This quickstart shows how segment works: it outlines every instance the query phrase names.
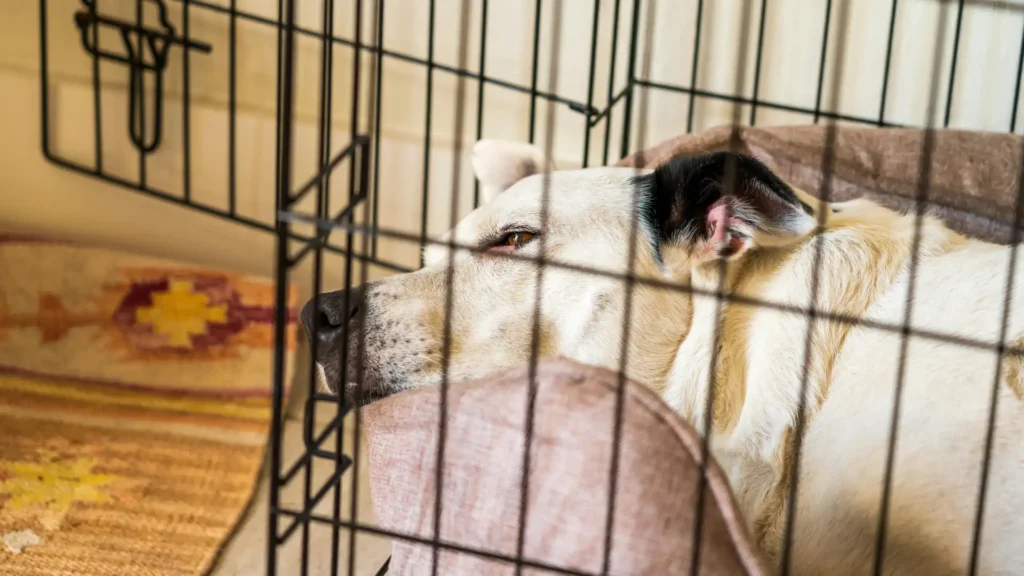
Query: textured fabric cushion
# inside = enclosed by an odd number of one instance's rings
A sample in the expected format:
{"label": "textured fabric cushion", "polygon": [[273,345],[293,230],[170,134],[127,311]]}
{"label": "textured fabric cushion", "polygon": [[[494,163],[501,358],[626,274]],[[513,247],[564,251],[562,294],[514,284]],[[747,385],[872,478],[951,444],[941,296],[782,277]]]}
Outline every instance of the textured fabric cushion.
{"label": "textured fabric cushion", "polygon": [[[536,566],[552,566],[589,574],[600,573],[603,560],[618,376],[614,372],[551,359],[538,365],[524,549],[524,557]],[[525,420],[529,374],[524,367],[482,381],[451,384],[447,401],[447,427],[443,466],[440,535],[443,542],[506,557],[515,557],[520,513]],[[623,419],[610,566],[612,574],[689,574],[700,468],[700,437],[644,386],[627,381],[623,397]],[[439,425],[440,387],[430,387],[397,395],[362,409],[367,431],[372,495],[379,527],[421,539],[433,538]],[[707,467],[700,553],[701,575],[764,574],[721,470],[712,460]],[[442,548],[438,573],[448,575],[514,575],[513,563]],[[427,574],[432,562],[432,546],[396,537],[389,574]],[[527,569],[524,574],[554,574],[551,570]]]}
{"label": "textured fabric cushion", "polygon": [[[949,130],[936,130],[929,165],[928,210],[945,221],[951,228],[967,235],[998,243],[1009,243],[1018,194],[1022,137],[1011,134]],[[834,202],[863,197],[895,210],[913,213],[918,190],[925,131],[919,129],[842,127],[837,128],[830,196]],[[755,155],[793,186],[819,197],[823,182],[823,158],[826,147],[826,128],[822,126],[739,128],[736,150]],[[731,127],[726,126],[670,139],[622,160],[619,165],[655,166],[678,154],[696,154],[730,149]]]}

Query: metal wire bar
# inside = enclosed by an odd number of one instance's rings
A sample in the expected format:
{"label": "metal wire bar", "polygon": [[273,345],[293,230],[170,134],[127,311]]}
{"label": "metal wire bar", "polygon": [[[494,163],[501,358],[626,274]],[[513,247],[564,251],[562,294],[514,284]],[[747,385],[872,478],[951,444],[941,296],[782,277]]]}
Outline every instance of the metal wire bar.
{"label": "metal wire bar", "polygon": [[[373,126],[374,140],[373,166],[372,219],[373,227],[378,226],[380,197],[379,192],[379,176],[382,108],[381,104],[383,84],[383,60],[381,51],[384,45],[384,19],[385,0],[378,0],[378,9],[376,40],[374,55],[375,61],[375,82],[373,90],[375,94],[373,107],[374,113]],[[370,254],[376,259],[378,251],[378,238],[374,235],[371,240],[372,247]]]}
{"label": "metal wire bar", "polygon": [[[536,116],[538,72],[542,7],[542,0],[535,0],[535,7],[533,45],[531,74],[528,140],[531,144],[535,142],[536,124]],[[548,89],[554,89],[553,84]]]}
{"label": "metal wire bar", "polygon": [[[524,423],[524,438],[516,544],[516,576],[522,576],[529,500],[530,471],[537,389],[537,371],[541,345],[541,331],[543,287],[549,218],[551,177],[549,170],[544,170],[542,175],[541,194],[539,252],[534,290],[534,308],[532,318],[530,352]],[[560,68],[559,55],[563,7],[562,0],[554,0],[553,11],[551,45],[548,82],[551,86],[556,84]],[[544,153],[547,159],[553,157],[555,129],[554,122],[555,105],[549,101],[546,112],[546,128],[544,142]]]}
{"label": "metal wire bar", "polygon": [[[963,1],[968,5],[988,8],[994,10],[999,10],[1007,12],[1024,12],[1024,5],[1018,3],[1005,0],[956,0]],[[955,0],[933,0],[934,2],[949,3]]]}
{"label": "metal wire bar", "polygon": [[[537,90],[511,82],[488,76],[484,77],[466,69],[462,69],[438,63],[428,63],[412,56],[393,51],[382,51],[384,56],[390,57],[415,64],[425,65],[437,70],[452,74],[458,77],[479,80],[489,84],[539,98],[549,100],[563,104],[573,111],[584,114],[588,112],[584,104],[569,98],[562,97],[552,92]],[[338,39],[338,42],[345,44],[345,40]]]}
{"label": "metal wire bar", "polygon": [[[354,7],[355,12],[354,27],[356,42],[353,58],[351,84],[352,99],[350,113],[351,122],[350,131],[350,139],[354,142],[359,135],[359,121],[361,54],[359,47],[362,27],[362,0],[356,0]],[[343,321],[343,333],[340,360],[340,386],[345,387],[349,383],[350,353],[349,317],[352,309],[353,259],[347,257],[344,264]],[[333,486],[332,518],[341,519],[341,495],[340,470],[337,466],[342,456],[344,444],[344,426],[335,437],[335,449],[337,480]],[[361,171],[360,190],[363,200],[356,199],[355,174],[358,167],[353,159],[349,172],[348,185],[349,193],[347,210],[353,212],[359,202],[365,202],[368,183],[366,171]],[[331,533],[331,576],[338,574],[340,555],[340,533],[336,530]],[[336,413],[342,418],[347,410],[344,390],[339,390],[336,403]],[[353,230],[347,230],[345,246],[352,250],[354,235]],[[368,146],[363,146],[358,149],[364,162],[369,152]],[[354,547],[349,547],[349,558],[351,562],[355,553]],[[312,511],[315,506],[307,506],[307,510]]]}
{"label": "metal wire bar", "polygon": [[[435,483],[435,501],[433,523],[433,536],[435,540],[440,540],[443,494],[443,471],[447,434],[449,373],[452,351],[452,322],[454,303],[454,266],[455,250],[450,246],[454,241],[454,235],[450,235],[445,274],[445,315],[441,348],[439,422]],[[459,78],[456,83],[454,124],[453,128],[452,191],[450,198],[449,228],[453,230],[457,226],[461,185],[461,173],[465,116],[466,78]],[[459,15],[460,21],[458,51],[458,63],[460,68],[465,68],[468,61],[468,38],[470,7],[470,0],[462,0]],[[438,575],[440,547],[436,545],[432,548],[431,563],[431,572],[433,576]]]}
{"label": "metal wire bar", "polygon": [[943,127],[949,128],[953,104],[956,75],[961,35],[961,29],[965,3],[965,0],[959,0],[955,28],[947,91]]}
{"label": "metal wire bar", "polygon": [[[190,57],[190,50],[186,49],[182,51],[182,119],[183,125],[182,129],[183,163],[183,195],[185,202],[190,201],[191,197],[191,113],[190,105],[191,95],[190,80],[191,76]],[[182,32],[184,41],[187,45],[190,39],[190,0],[182,0]]]}
{"label": "metal wire bar", "polygon": [[[92,40],[95,51],[92,56],[92,78],[94,123],[95,169],[98,174],[103,172],[102,136],[101,76],[100,67],[100,55],[99,26],[92,26]],[[93,19],[97,19],[98,0],[94,0],[89,6],[89,13]]]}
{"label": "metal wire bar", "polygon": [[883,483],[883,489],[878,524],[874,563],[874,575],[880,576],[883,572],[892,482],[892,471],[895,461],[902,395],[910,334],[909,330],[913,317],[914,294],[924,215],[924,208],[931,186],[932,155],[934,148],[934,119],[937,103],[941,62],[946,33],[946,13],[948,5],[942,2],[939,7],[939,20],[932,69],[932,74],[927,111],[927,125],[924,135],[920,160],[915,209],[915,227],[912,243],[907,294],[905,305],[897,378],[895,384],[894,398]]}
{"label": "metal wire bar", "polygon": [[[313,510],[333,488],[337,487],[340,483],[341,477],[344,471],[336,469],[312,497],[307,496],[304,500],[304,506],[306,510]],[[277,540],[278,545],[285,543],[291,536],[300,524],[305,531],[309,525],[309,520],[308,516],[304,516],[291,524],[281,535]],[[301,561],[300,570],[304,572],[308,572],[308,550],[303,553]],[[338,547],[332,544],[332,560],[337,553]]]}
{"label": "metal wire bar", "polygon": [[[275,301],[275,338],[273,375],[270,464],[272,482],[269,491],[269,504],[266,572],[268,576],[275,576],[277,572],[277,549],[278,525],[279,487],[275,481],[281,468],[282,412],[286,356],[286,310],[288,305],[286,284],[288,265],[289,220],[279,219],[274,223],[277,239]],[[282,159],[290,159],[292,140],[293,84],[294,35],[290,30],[295,18],[295,0],[287,0],[287,12],[279,10],[279,18],[283,18],[288,31],[284,36],[283,46],[279,46],[279,60],[283,61],[278,78],[278,92],[281,96],[278,116],[289,120],[278,125],[280,137],[277,141],[277,153],[278,177],[276,181],[276,196],[281,207],[288,208],[289,185],[291,170],[290,162]]]}
{"label": "metal wire bar", "polygon": [[[626,379],[631,332],[632,308],[635,283],[626,278],[618,376],[616,386],[611,458],[610,459],[608,502],[605,519],[601,572],[602,576],[609,574],[612,566],[612,549],[614,544],[615,512],[619,479],[621,448],[624,423]],[[631,219],[626,266],[627,276],[633,276],[639,228],[640,189],[630,195]],[[642,65],[644,76],[649,75],[652,49],[654,15],[656,11],[656,0],[649,0],[646,26],[647,38]],[[640,0],[634,0],[633,11],[631,18],[632,36],[630,52],[629,77],[631,83],[635,74],[636,52],[640,15]],[[639,108],[640,121],[637,138],[638,146],[642,149],[646,141],[647,116],[649,93],[642,90]],[[624,122],[624,144],[628,142],[628,122],[632,99],[631,94],[627,101],[627,110]]]}
{"label": "metal wire bar", "polygon": [[[314,189],[318,190],[318,195],[323,193],[324,179],[335,170],[340,163],[354,154],[357,147],[369,145],[369,137],[362,135],[356,135],[345,147],[328,162],[326,160],[320,165],[320,169],[294,193],[290,197],[290,202],[294,203],[299,201],[307,194]],[[324,142],[320,143],[325,155],[328,154],[328,149],[323,147]],[[328,132],[326,124],[319,124]],[[321,120],[324,112],[320,112]]]}
{"label": "metal wire bar", "polygon": [[[639,2],[634,2],[633,13],[631,17],[631,29],[629,59],[627,66],[627,85],[631,87],[636,85],[636,75],[635,71],[636,63],[636,50],[638,39]],[[626,94],[621,143],[620,148],[620,157],[626,157],[628,152],[630,141],[630,132],[632,120],[632,105],[635,91],[631,89]]]}
{"label": "metal wire bar", "polygon": [[[137,102],[134,94],[130,97],[132,102],[136,107],[136,114],[131,114],[131,123],[138,123],[139,144],[139,150],[138,171],[139,175],[139,185],[145,188],[147,179],[146,166],[146,153],[144,146],[146,131],[145,81],[145,72],[143,68],[133,73],[131,82],[138,95]],[[136,28],[144,28],[144,0],[136,0]],[[144,60],[143,51],[143,41],[144,35],[140,33],[137,37],[136,53]],[[142,64],[131,63],[134,68]]]}
{"label": "metal wire bar", "polygon": [[[488,0],[482,0],[481,9],[481,18],[479,66],[479,75],[482,79],[485,75],[488,20]],[[477,141],[482,140],[483,132],[484,107],[485,81],[480,80],[477,85],[477,104],[476,137]],[[480,206],[479,181],[474,177],[473,202],[474,209]]]}
{"label": "metal wire bar", "polygon": [[[606,123],[606,137],[610,128],[611,112],[615,105],[620,101],[632,90],[632,86],[628,86],[617,94],[610,96],[608,105],[602,110],[596,114],[590,117],[589,127],[592,128],[596,126],[602,120],[606,117],[608,118],[608,123]],[[607,164],[607,160],[605,159],[603,164]]]}
{"label": "metal wire bar", "polygon": [[[792,434],[792,450],[787,471],[782,471],[782,478],[789,481],[785,506],[786,514],[782,545],[781,575],[787,575],[792,561],[792,549],[798,499],[804,431],[807,423],[807,398],[813,360],[815,330],[817,317],[814,313],[806,314],[807,324],[803,355],[803,364],[797,401],[796,421]],[[836,63],[832,76],[829,108],[837,109],[844,68],[850,2],[841,2],[836,41]],[[838,128],[834,120],[826,126],[825,145],[821,161],[822,183],[819,198],[823,207],[828,207],[831,197],[836,161],[835,151],[838,133]],[[809,304],[812,309],[817,306],[821,278],[820,274],[825,242],[823,237],[828,213],[826,209],[819,209],[817,216]]]}
{"label": "metal wire bar", "polygon": [[[815,109],[764,100],[756,100],[741,96],[724,94],[708,90],[688,88],[649,80],[637,79],[636,84],[643,87],[647,87],[710,98],[718,100],[741,104],[756,104],[760,107],[783,111],[799,113],[810,115],[815,114]],[[818,111],[819,118],[839,120],[863,124],[878,125],[889,127],[905,127],[901,124],[886,122],[879,124],[878,120],[869,118],[823,111]]]}
{"label": "metal wire bar", "polygon": [[[356,0],[354,10],[355,46],[353,57],[351,117],[352,121],[350,137],[354,139],[358,134],[359,121],[361,53],[359,48],[361,37],[363,0]],[[357,409],[354,414],[355,424],[353,434],[353,472],[351,476],[350,497],[350,516],[353,522],[358,518],[359,463],[360,450],[361,414]],[[360,148],[359,163],[352,162],[349,181],[350,203],[355,193],[355,171],[359,169],[359,188],[362,192],[369,189],[369,165],[370,153],[369,146]],[[358,388],[356,393],[361,395],[362,389],[365,346],[365,331],[362,331],[357,346],[357,357],[361,359],[357,364],[355,378]],[[350,576],[355,574],[356,544],[356,531],[349,531],[348,573]],[[366,284],[368,275],[365,260],[361,264],[360,284]],[[361,325],[366,313],[366,305],[360,301],[357,314]],[[340,433],[336,448],[336,454],[340,460],[342,456],[342,443]],[[345,413],[344,400],[339,394],[338,414]],[[363,254],[369,251],[368,237],[363,233]],[[335,498],[340,501],[342,487],[340,482],[336,485]],[[366,222],[369,215],[368,204],[364,201],[363,221]],[[336,561],[332,565],[332,576],[336,571],[338,565]],[[372,122],[373,114],[372,104],[368,115]],[[353,240],[350,236],[346,245],[351,248]],[[382,18],[378,3],[376,17]],[[376,84],[371,77],[371,90],[375,89]],[[374,94],[370,93],[369,102],[374,103]],[[350,310],[348,303],[345,310]]]}
{"label": "metal wire bar", "polygon": [[[343,275],[344,279],[342,300],[344,313],[343,322],[347,321],[352,304],[353,266],[353,258],[345,258]],[[348,323],[343,326],[343,334],[340,355],[340,386],[344,387],[348,384],[349,352]],[[334,530],[331,535],[331,570],[332,576],[336,575],[340,556],[340,534]],[[334,495],[332,501],[332,518],[341,519],[341,488],[339,475],[338,480],[334,485]],[[335,437],[335,444],[333,456],[339,461],[342,454],[344,437],[342,425]],[[344,390],[339,390],[336,399],[336,414],[342,418],[346,411],[346,403]],[[350,187],[348,211],[354,210],[357,203],[354,199],[354,189]],[[346,238],[345,245],[351,249],[354,235],[353,230],[346,230]],[[316,505],[307,503],[305,508],[311,512]],[[354,173],[354,166],[349,174]]]}
{"label": "metal wire bar", "polygon": [[[700,471],[698,477],[692,542],[691,546],[692,556],[690,575],[695,576],[699,575],[702,546],[702,537],[704,533],[706,476],[708,464],[712,459],[711,448],[711,437],[714,426],[714,401],[720,351],[722,314],[725,304],[723,297],[726,293],[728,273],[728,261],[723,258],[718,260],[718,281],[715,296],[715,312],[712,318],[714,322],[711,353],[709,361],[707,390],[703,415],[703,428],[701,436]],[[743,92],[747,65],[751,0],[743,0],[741,11],[740,38],[734,80],[734,88],[737,95]],[[737,157],[733,155],[725,165],[722,192],[723,196],[735,194],[739,186]],[[740,122],[742,109],[740,105],[733,103],[729,149],[735,153],[740,145]]]}
{"label": "metal wire bar", "polygon": [[[212,50],[211,45],[205,42],[183,39],[161,30],[156,29],[140,24],[131,25],[123,21],[94,14],[90,10],[84,14],[75,18],[76,24],[104,24],[116,28],[122,32],[134,32],[175,45],[208,53]],[[115,59],[122,62],[129,62],[121,55],[116,55]],[[176,0],[181,4],[192,3],[194,0]],[[156,3],[158,9],[162,9],[160,4]],[[87,5],[94,0],[86,0]],[[143,64],[149,68],[153,64]]]}
{"label": "metal wire bar", "polygon": [[892,58],[892,51],[894,40],[897,17],[898,0],[892,0],[891,10],[889,24],[886,54],[885,59],[882,84],[877,125],[880,126],[885,126],[885,112],[889,83]]}
{"label": "metal wire bar", "polygon": [[[587,106],[588,110],[593,109],[593,103],[597,57],[597,46],[600,18],[600,10],[601,0],[595,0],[593,10],[588,88],[587,93]],[[584,125],[584,139],[581,165],[584,169],[589,166],[592,119],[588,116],[585,120]],[[554,86],[554,80],[548,86]],[[549,122],[553,122],[553,115]]]}
{"label": "metal wire bar", "polygon": [[[321,228],[318,231],[314,239],[301,248],[288,262],[293,266],[299,263],[310,252],[325,247],[329,247],[328,238],[330,232],[329,228],[325,229]],[[359,203],[365,201],[366,195],[361,192],[352,196],[348,205],[335,216],[332,220],[336,223],[350,218]]]}
{"label": "metal wire bar", "polygon": [[435,20],[436,0],[430,0],[428,22],[428,46],[425,115],[424,153],[423,170],[423,188],[421,206],[420,241],[420,267],[424,266],[424,254],[422,249],[426,244],[428,224],[431,135],[432,106],[433,92],[433,70],[435,34]]}
{"label": "metal wire bar", "polygon": [[[827,60],[828,42],[831,22],[832,0],[827,0],[821,46],[819,64],[818,78],[815,101],[814,114],[814,123],[817,125],[821,117],[821,104],[823,93],[825,69],[827,64]],[[835,107],[833,105],[833,113]]]}
{"label": "metal wire bar", "polygon": [[275,547],[280,546],[287,542],[291,537],[299,526],[308,524],[308,520],[301,518],[292,518],[278,537],[273,544]]}
{"label": "metal wire bar", "polygon": [[690,96],[690,100],[688,104],[687,125],[686,129],[687,133],[693,132],[695,104],[697,94],[696,90],[698,79],[698,70],[703,14],[703,0],[698,0],[694,30],[695,34],[690,81],[691,91],[688,92]]}
{"label": "metal wire bar", "polygon": [[320,433],[316,436],[306,445],[306,449],[300,457],[289,467],[285,473],[279,475],[278,484],[282,488],[291,482],[300,470],[303,470],[307,462],[315,456],[315,451],[318,450],[329,435],[342,425],[343,419],[336,415],[331,421],[327,423]]}
{"label": "metal wire bar", "polygon": [[[277,145],[275,163],[275,183],[279,183],[281,166],[280,149],[282,118],[282,103],[283,51],[285,29],[282,25],[285,0],[278,0],[277,43],[277,70],[278,78],[276,94],[275,119],[275,141]],[[281,211],[285,206],[284,202],[285,198],[279,197],[275,192],[275,214]],[[294,27],[294,21],[290,24]]]}
{"label": "metal wire bar", "polygon": [[231,0],[230,4],[229,27],[229,48],[228,107],[229,111],[228,144],[228,214],[232,217],[236,216],[237,208],[237,70],[237,0]]}
{"label": "metal wire bar", "polygon": [[[718,262],[718,281],[714,295],[715,301],[714,326],[712,336],[712,352],[709,359],[707,392],[702,413],[702,421],[700,459],[694,518],[691,546],[692,558],[689,573],[693,576],[699,575],[702,544],[703,526],[706,512],[705,503],[706,478],[708,462],[712,459],[710,439],[713,430],[714,400],[720,351],[721,331],[721,318],[725,303],[727,272],[727,262],[723,259]],[[723,191],[733,192],[737,187],[737,166],[735,160],[726,164],[722,187]],[[738,105],[734,105],[735,108],[729,147],[734,152],[739,145]],[[749,7],[749,0],[744,0],[745,7]]]}
{"label": "metal wire bar", "polygon": [[[320,218],[325,218],[329,209],[329,181],[332,169],[336,164],[328,161],[331,148],[331,130],[333,106],[333,44],[327,40],[333,35],[334,15],[334,2],[324,2],[322,14],[322,28],[320,80],[317,124],[318,128],[318,173],[311,182],[317,190],[316,209]],[[316,420],[315,397],[317,392],[316,361],[318,357],[321,313],[313,314],[312,338],[309,338],[311,360],[308,373],[308,395],[303,422],[303,428],[307,451],[319,449],[319,444],[310,446]],[[322,292],[322,279],[323,253],[321,241],[306,245],[313,250],[313,291],[314,297]],[[309,541],[309,521],[303,523],[301,549],[302,564],[300,569],[303,576],[308,575]],[[305,463],[303,494],[305,503],[309,503],[313,471],[312,466],[313,458],[306,458]],[[336,546],[332,546],[332,570],[337,566],[336,555]],[[342,153],[346,155],[357,145],[353,139]],[[306,192],[300,191],[289,200],[294,204]],[[338,426],[335,430],[336,438],[341,438],[343,426]],[[344,413],[340,410],[335,416],[335,420],[341,421]],[[340,461],[336,461],[335,473],[339,473]],[[337,510],[337,496],[334,503]]]}
{"label": "metal wire bar", "polygon": [[763,47],[767,8],[768,8],[768,0],[762,0],[760,11],[758,36],[755,60],[755,64],[754,77],[752,89],[752,97],[753,103],[751,104],[749,124],[752,126],[756,125],[757,102],[759,93]]}
{"label": "metal wire bar", "polygon": [[[607,115],[604,137],[602,164],[607,165],[609,160],[610,142],[610,134],[612,122],[612,110],[616,101],[627,94],[632,92],[633,84],[628,78],[626,86],[619,94],[613,98],[617,58],[618,36],[620,17],[621,0],[615,0],[615,4],[612,22],[612,31],[611,48],[607,94],[607,105],[601,115]],[[592,120],[597,123],[598,118]]]}
{"label": "metal wire bar", "polygon": [[1016,133],[1016,127],[1020,97],[1022,78],[1022,72],[1024,72],[1024,32],[1022,32],[1019,55],[1016,68],[1017,72],[1012,106],[1009,133]]}
{"label": "metal wire bar", "polygon": [[[995,342],[901,324],[893,324],[815,308],[790,305],[763,299],[728,293],[721,296],[726,302],[803,315],[814,314],[818,319],[853,326],[863,327],[888,333],[901,334],[907,331],[913,336],[932,341],[952,344],[972,349],[998,352],[999,343]],[[639,285],[698,296],[715,297],[716,291],[706,290],[655,278],[614,272],[594,267],[547,259],[546,266],[593,276],[627,281]],[[418,235],[396,230],[379,228],[375,230],[364,226],[343,223],[319,222],[323,226],[369,233],[411,242],[418,242]],[[457,250],[482,255],[487,249],[480,246],[446,241],[428,240],[428,245],[452,246]],[[536,264],[537,258],[513,253],[491,253],[487,257]],[[279,216],[292,222],[317,223],[315,218],[304,214],[284,213]],[[1024,347],[1008,346],[1005,353],[1016,357],[1024,357]]]}
{"label": "metal wire bar", "polygon": [[[40,67],[40,95],[41,127],[40,138],[44,156],[52,162],[60,162],[58,158],[52,154],[50,147],[49,102],[49,88],[48,77],[49,65],[48,42],[48,25],[47,0],[39,0],[39,18],[40,22],[39,39]],[[82,172],[88,172],[83,167]]]}
{"label": "metal wire bar", "polygon": [[[352,455],[353,466],[352,483],[350,487],[350,515],[353,522],[358,518],[359,472],[359,463],[361,447],[361,433],[362,427],[361,414],[360,410],[354,410],[353,450]],[[359,340],[357,356],[361,359],[357,365],[356,381],[360,387],[356,392],[361,394],[361,388],[364,377],[364,372],[366,348],[366,331],[361,331]],[[349,550],[349,575],[355,574],[356,538],[356,531],[350,531]],[[365,150],[361,153],[360,164],[360,179],[367,185],[369,177],[369,151]],[[368,264],[365,260],[360,263],[360,279],[362,285],[368,282]],[[357,315],[359,324],[364,324],[367,307],[361,302]],[[369,249],[369,235],[362,234],[363,253]],[[370,215],[368,204],[363,203],[363,222],[367,220]],[[382,18],[381,5],[381,0],[377,0],[377,18]],[[371,81],[371,92],[375,83]],[[373,101],[372,93],[369,100]],[[373,113],[371,109],[371,118]]]}

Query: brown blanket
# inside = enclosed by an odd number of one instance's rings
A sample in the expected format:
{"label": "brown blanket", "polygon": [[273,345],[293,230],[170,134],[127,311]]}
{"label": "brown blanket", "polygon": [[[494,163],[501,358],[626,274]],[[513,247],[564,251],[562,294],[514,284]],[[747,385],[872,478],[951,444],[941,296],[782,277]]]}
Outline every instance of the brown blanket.
{"label": "brown blanket", "polygon": [[[961,233],[988,241],[1006,244],[1010,242],[1018,192],[1022,156],[1021,137],[1013,134],[940,130],[935,132],[928,173],[927,210]],[[925,131],[918,129],[840,127],[837,131],[830,195],[832,202],[864,197],[896,211],[913,213],[920,180]],[[764,162],[792,185],[820,198],[822,189],[826,130],[823,126],[744,128],[738,128],[739,143],[737,151],[751,154]],[[693,154],[730,149],[731,126],[724,126],[668,140],[623,159],[618,165],[656,166],[677,154]]]}

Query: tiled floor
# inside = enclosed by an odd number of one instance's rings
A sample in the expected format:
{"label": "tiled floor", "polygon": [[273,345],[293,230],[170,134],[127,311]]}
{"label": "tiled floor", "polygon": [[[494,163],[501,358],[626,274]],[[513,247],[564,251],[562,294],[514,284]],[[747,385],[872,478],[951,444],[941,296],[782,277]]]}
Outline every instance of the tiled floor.
{"label": "tiled floor", "polygon": [[[243,523],[224,551],[213,576],[260,576],[266,574],[266,533],[268,510],[268,494],[267,475],[265,470],[254,501]],[[375,575],[390,553],[390,544],[386,539],[360,532],[356,534],[354,568],[349,573],[350,531],[342,529],[339,533],[339,575],[348,576]],[[334,530],[328,525],[313,522],[309,528],[308,575],[315,576],[330,574],[331,548]],[[291,403],[283,438],[286,467],[303,451],[301,414],[306,385],[298,384]],[[373,515],[367,470],[366,450],[362,448],[357,468],[358,476],[356,506],[358,523],[373,524]],[[287,576],[300,574],[303,533],[300,527],[279,550],[278,575]],[[282,506],[300,511],[304,493],[304,473],[300,472],[281,493]],[[346,472],[341,483],[341,518],[351,519],[353,470]],[[311,486],[314,492],[334,473],[334,462],[322,461],[313,465]],[[332,489],[314,510],[317,515],[331,517],[334,503]],[[345,454],[352,454],[353,422],[351,413],[346,419],[343,437]],[[329,422],[334,413],[334,406],[320,406],[315,421],[321,424]],[[329,450],[336,444],[333,434],[322,445]],[[297,374],[307,373],[299,363]],[[297,357],[302,359],[304,350],[299,349]],[[281,530],[287,525],[283,520]]]}

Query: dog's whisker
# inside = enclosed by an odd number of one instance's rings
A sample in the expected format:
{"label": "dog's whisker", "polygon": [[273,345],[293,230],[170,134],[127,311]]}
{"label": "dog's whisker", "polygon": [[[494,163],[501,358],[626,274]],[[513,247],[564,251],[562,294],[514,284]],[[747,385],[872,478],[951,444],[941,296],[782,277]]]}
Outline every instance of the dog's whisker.
{"label": "dog's whisker", "polygon": [[422,360],[426,361],[438,366],[442,365],[441,361],[435,358],[426,355],[420,354],[416,354],[412,357]]}

